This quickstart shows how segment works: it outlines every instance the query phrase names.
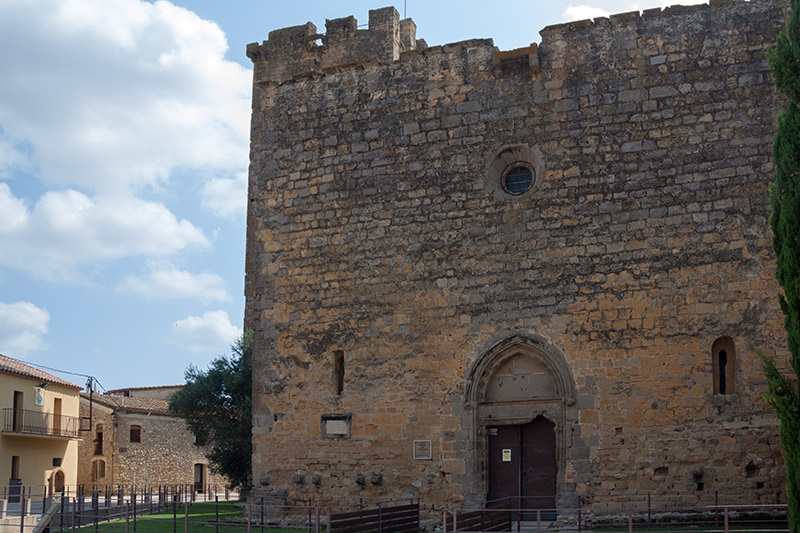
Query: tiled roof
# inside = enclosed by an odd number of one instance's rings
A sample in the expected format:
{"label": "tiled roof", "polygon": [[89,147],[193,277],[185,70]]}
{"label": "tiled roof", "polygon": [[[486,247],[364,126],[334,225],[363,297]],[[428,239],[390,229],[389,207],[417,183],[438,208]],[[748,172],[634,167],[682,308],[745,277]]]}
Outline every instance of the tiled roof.
{"label": "tiled roof", "polygon": [[106,391],[110,394],[115,394],[122,393],[126,391],[148,390],[152,390],[172,388],[182,388],[184,385],[164,385],[160,386],[156,386],[136,387],[128,387]]}
{"label": "tiled roof", "polygon": [[84,388],[70,382],[18,360],[0,354],[0,372],[18,375],[46,382],[57,384],[80,390]]}
{"label": "tiled roof", "polygon": [[[147,398],[129,397],[118,395],[98,394],[94,394],[92,400],[113,409],[132,412],[148,412],[165,414],[169,414],[169,400]],[[82,393],[81,396],[87,399],[90,397],[87,393]]]}

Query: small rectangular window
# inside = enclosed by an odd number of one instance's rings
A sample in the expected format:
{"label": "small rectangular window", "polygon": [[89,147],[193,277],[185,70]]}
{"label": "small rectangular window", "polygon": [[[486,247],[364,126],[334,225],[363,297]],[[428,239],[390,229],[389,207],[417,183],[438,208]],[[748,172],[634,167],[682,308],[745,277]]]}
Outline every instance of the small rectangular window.
{"label": "small rectangular window", "polygon": [[20,456],[12,456],[11,461],[11,479],[19,479],[20,477],[19,473],[20,467]]}
{"label": "small rectangular window", "polygon": [[96,436],[93,442],[94,446],[94,455],[103,455],[103,424],[97,424],[96,429]]}
{"label": "small rectangular window", "polygon": [[97,460],[92,463],[92,480],[96,481],[105,477],[106,473],[105,472],[105,461],[101,459],[102,460]]}
{"label": "small rectangular window", "polygon": [[344,353],[340,349],[333,352],[334,358],[334,393],[337,395],[341,395],[343,391],[345,370],[344,363]]}
{"label": "small rectangular window", "polygon": [[60,467],[62,464],[62,458],[53,458],[52,461],[52,466],[55,467]]}
{"label": "small rectangular window", "polygon": [[130,439],[129,439],[131,443],[141,443],[141,426],[137,425],[131,425],[130,428]]}

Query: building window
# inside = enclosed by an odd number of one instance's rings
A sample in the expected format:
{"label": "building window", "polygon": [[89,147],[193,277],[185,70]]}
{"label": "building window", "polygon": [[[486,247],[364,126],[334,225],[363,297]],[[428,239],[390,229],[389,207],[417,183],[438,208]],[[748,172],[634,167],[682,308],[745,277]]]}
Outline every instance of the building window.
{"label": "building window", "polygon": [[97,424],[96,429],[96,434],[95,438],[93,442],[94,446],[94,450],[93,455],[103,455],[103,424]]}
{"label": "building window", "polygon": [[62,464],[62,458],[53,458],[52,461],[52,466],[55,468],[60,467]]}
{"label": "building window", "polygon": [[106,474],[105,470],[106,468],[106,464],[104,460],[99,459],[92,462],[92,481],[96,481],[105,478]]}
{"label": "building window", "polygon": [[334,372],[333,376],[334,386],[334,393],[337,395],[342,395],[344,384],[345,367],[344,354],[342,350],[338,350],[333,352],[334,358]]}
{"label": "building window", "polygon": [[497,153],[487,167],[489,187],[501,198],[511,199],[524,196],[541,183],[544,172],[544,165],[542,155],[538,148],[524,145],[506,146]]}
{"label": "building window", "polygon": [[522,194],[529,190],[532,186],[534,181],[534,175],[532,169],[529,165],[522,163],[517,163],[510,166],[504,173],[502,182],[504,190],[512,195],[517,196]]}
{"label": "building window", "polygon": [[129,439],[131,443],[141,443],[141,426],[137,425],[130,425],[130,437]]}
{"label": "building window", "polygon": [[724,336],[717,339],[712,346],[712,364],[713,386],[713,393],[723,395],[735,393],[736,360],[735,353],[735,345],[733,339],[727,336]]}
{"label": "building window", "polygon": [[11,461],[11,479],[20,479],[20,456],[12,456]]}

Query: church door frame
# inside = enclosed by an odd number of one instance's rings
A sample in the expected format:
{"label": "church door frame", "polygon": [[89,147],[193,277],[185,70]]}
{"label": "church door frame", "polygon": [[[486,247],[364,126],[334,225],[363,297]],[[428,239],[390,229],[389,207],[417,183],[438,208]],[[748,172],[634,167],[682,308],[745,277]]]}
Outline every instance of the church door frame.
{"label": "church door frame", "polygon": [[[554,424],[556,453],[556,508],[568,507],[574,499],[575,486],[565,482],[565,473],[572,436],[578,422],[578,411],[575,404],[576,386],[569,366],[561,352],[541,336],[512,335],[491,346],[473,365],[466,381],[465,406],[472,414],[476,496],[484,502],[489,490],[488,432],[490,427],[513,425],[523,426],[541,415]],[[515,357],[529,357],[546,369],[553,381],[556,393],[550,396],[520,401],[493,403],[487,400],[487,387],[491,379],[501,366]]]}

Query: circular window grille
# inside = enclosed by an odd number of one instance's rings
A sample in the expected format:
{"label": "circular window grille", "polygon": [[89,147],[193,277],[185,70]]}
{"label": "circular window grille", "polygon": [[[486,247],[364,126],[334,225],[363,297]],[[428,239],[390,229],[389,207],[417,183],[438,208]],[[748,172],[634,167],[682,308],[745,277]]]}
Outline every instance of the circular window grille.
{"label": "circular window grille", "polygon": [[497,152],[487,168],[488,173],[487,180],[490,187],[499,198],[514,199],[528,197],[534,189],[538,187],[544,174],[544,166],[541,152],[537,148],[524,145],[512,145],[504,148]]}
{"label": "circular window grille", "polygon": [[532,186],[534,181],[534,172],[528,165],[521,163],[517,163],[509,166],[503,176],[502,183],[503,187],[509,194],[517,196],[522,194],[529,190]]}

